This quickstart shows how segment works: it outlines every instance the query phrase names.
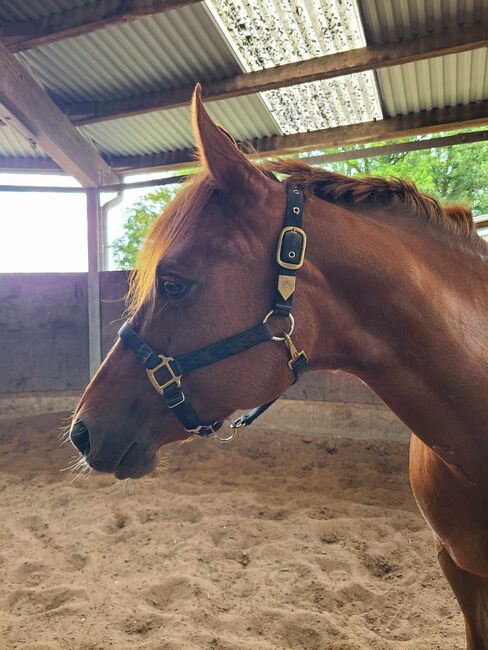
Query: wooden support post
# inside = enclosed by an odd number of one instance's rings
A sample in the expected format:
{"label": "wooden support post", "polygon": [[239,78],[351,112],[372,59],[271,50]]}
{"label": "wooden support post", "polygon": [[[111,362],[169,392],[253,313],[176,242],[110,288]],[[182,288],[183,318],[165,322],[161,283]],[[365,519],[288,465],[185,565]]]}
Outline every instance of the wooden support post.
{"label": "wooden support post", "polygon": [[100,266],[100,216],[99,191],[95,188],[91,188],[86,191],[87,201],[87,232],[88,254],[88,311],[89,353],[89,366],[90,380],[95,375],[101,363],[101,327],[99,274]]}
{"label": "wooden support post", "polygon": [[120,180],[96,149],[72,124],[22,63],[13,56],[0,41],[0,119],[28,140],[33,147],[38,146],[48,155],[68,174],[73,176],[85,187],[97,187],[110,183],[116,183]]}

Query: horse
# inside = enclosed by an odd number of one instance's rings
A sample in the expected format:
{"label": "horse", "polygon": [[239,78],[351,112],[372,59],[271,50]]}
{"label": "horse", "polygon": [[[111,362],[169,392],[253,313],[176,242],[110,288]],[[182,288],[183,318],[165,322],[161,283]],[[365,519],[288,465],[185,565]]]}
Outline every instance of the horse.
{"label": "horse", "polygon": [[213,122],[203,105],[201,87],[196,87],[191,111],[202,170],[185,185],[154,224],[141,251],[137,269],[131,279],[127,302],[129,321],[83,395],[72,420],[71,439],[92,468],[123,478],[144,476],[157,466],[160,446],[195,435],[216,435],[219,427],[234,411],[272,403],[299,376],[299,368],[343,370],[364,381],[412,431],[409,474],[416,502],[433,533],[438,560],[464,614],[468,650],[488,649],[488,356],[488,244],[476,234],[470,211],[459,206],[444,207],[404,179],[352,178],[312,167],[298,160],[279,160],[259,166],[242,153],[228,133]]}

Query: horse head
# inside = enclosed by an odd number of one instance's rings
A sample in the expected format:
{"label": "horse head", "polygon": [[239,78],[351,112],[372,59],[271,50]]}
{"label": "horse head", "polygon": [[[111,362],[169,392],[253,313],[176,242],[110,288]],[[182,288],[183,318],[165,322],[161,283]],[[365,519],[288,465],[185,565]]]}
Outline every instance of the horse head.
{"label": "horse head", "polygon": [[[242,154],[229,134],[214,123],[204,108],[198,86],[193,101],[193,122],[202,171],[188,182],[154,224],[140,253],[138,267],[132,277],[128,297],[129,323],[111,350],[85,392],[76,410],[71,431],[71,439],[91,467],[99,471],[112,472],[119,478],[142,476],[156,468],[159,446],[192,435],[175,415],[159,389],[175,375],[163,354],[158,367],[158,355],[163,351],[172,359],[232,337],[261,323],[270,309],[276,288],[276,243],[282,230],[287,194],[285,185],[263,171]],[[220,421],[238,409],[246,409],[277,398],[293,381],[285,346],[266,340],[257,340],[252,347],[186,373],[174,390],[180,388],[179,409],[188,408],[206,423]],[[300,271],[300,290],[293,307],[298,341],[313,341],[312,299],[314,279],[313,265],[307,264]],[[267,322],[268,331],[278,335],[289,328],[290,317],[274,315]],[[151,369],[140,362],[147,350],[154,352],[156,361]],[[148,381],[148,369],[153,382]]]}

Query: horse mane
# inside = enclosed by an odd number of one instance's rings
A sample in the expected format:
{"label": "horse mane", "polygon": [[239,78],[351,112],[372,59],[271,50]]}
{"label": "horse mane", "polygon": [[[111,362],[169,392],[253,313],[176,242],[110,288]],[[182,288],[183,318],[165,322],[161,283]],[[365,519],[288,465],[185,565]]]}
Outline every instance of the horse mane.
{"label": "horse mane", "polygon": [[[389,209],[418,218],[438,226],[451,233],[472,241],[483,247],[488,246],[484,239],[477,235],[471,210],[459,205],[442,206],[436,199],[419,191],[411,181],[395,178],[387,179],[379,177],[355,178],[313,167],[299,160],[275,160],[263,163],[260,168],[266,175],[274,179],[276,173],[288,176],[289,180],[302,188],[306,195],[312,194],[329,201],[357,205],[370,205],[384,210]],[[126,299],[128,317],[133,316],[145,302],[154,287],[154,278],[157,267],[167,248],[184,227],[208,201],[213,190],[212,180],[208,170],[204,167],[203,171],[189,178],[150,229],[138,254],[136,268],[130,275],[129,288]]]}
{"label": "horse mane", "polygon": [[380,177],[351,177],[311,166],[300,160],[278,160],[265,162],[261,169],[268,175],[281,174],[288,176],[289,181],[301,187],[305,193],[312,194],[331,202],[341,202],[351,205],[369,205],[385,210],[390,210],[421,219],[425,222],[433,224],[453,234],[485,246],[487,242],[477,235],[472,213],[470,209],[459,205],[442,206],[438,200],[422,192],[409,180],[403,180],[395,177],[387,179]]}

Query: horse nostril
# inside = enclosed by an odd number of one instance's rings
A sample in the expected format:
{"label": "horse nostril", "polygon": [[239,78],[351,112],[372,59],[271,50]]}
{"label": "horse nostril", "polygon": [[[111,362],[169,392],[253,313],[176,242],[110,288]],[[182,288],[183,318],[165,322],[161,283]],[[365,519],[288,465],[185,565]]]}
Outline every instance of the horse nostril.
{"label": "horse nostril", "polygon": [[77,420],[72,429],[70,437],[72,443],[86,458],[90,452],[91,447],[90,442],[90,437],[89,432],[82,420]]}

